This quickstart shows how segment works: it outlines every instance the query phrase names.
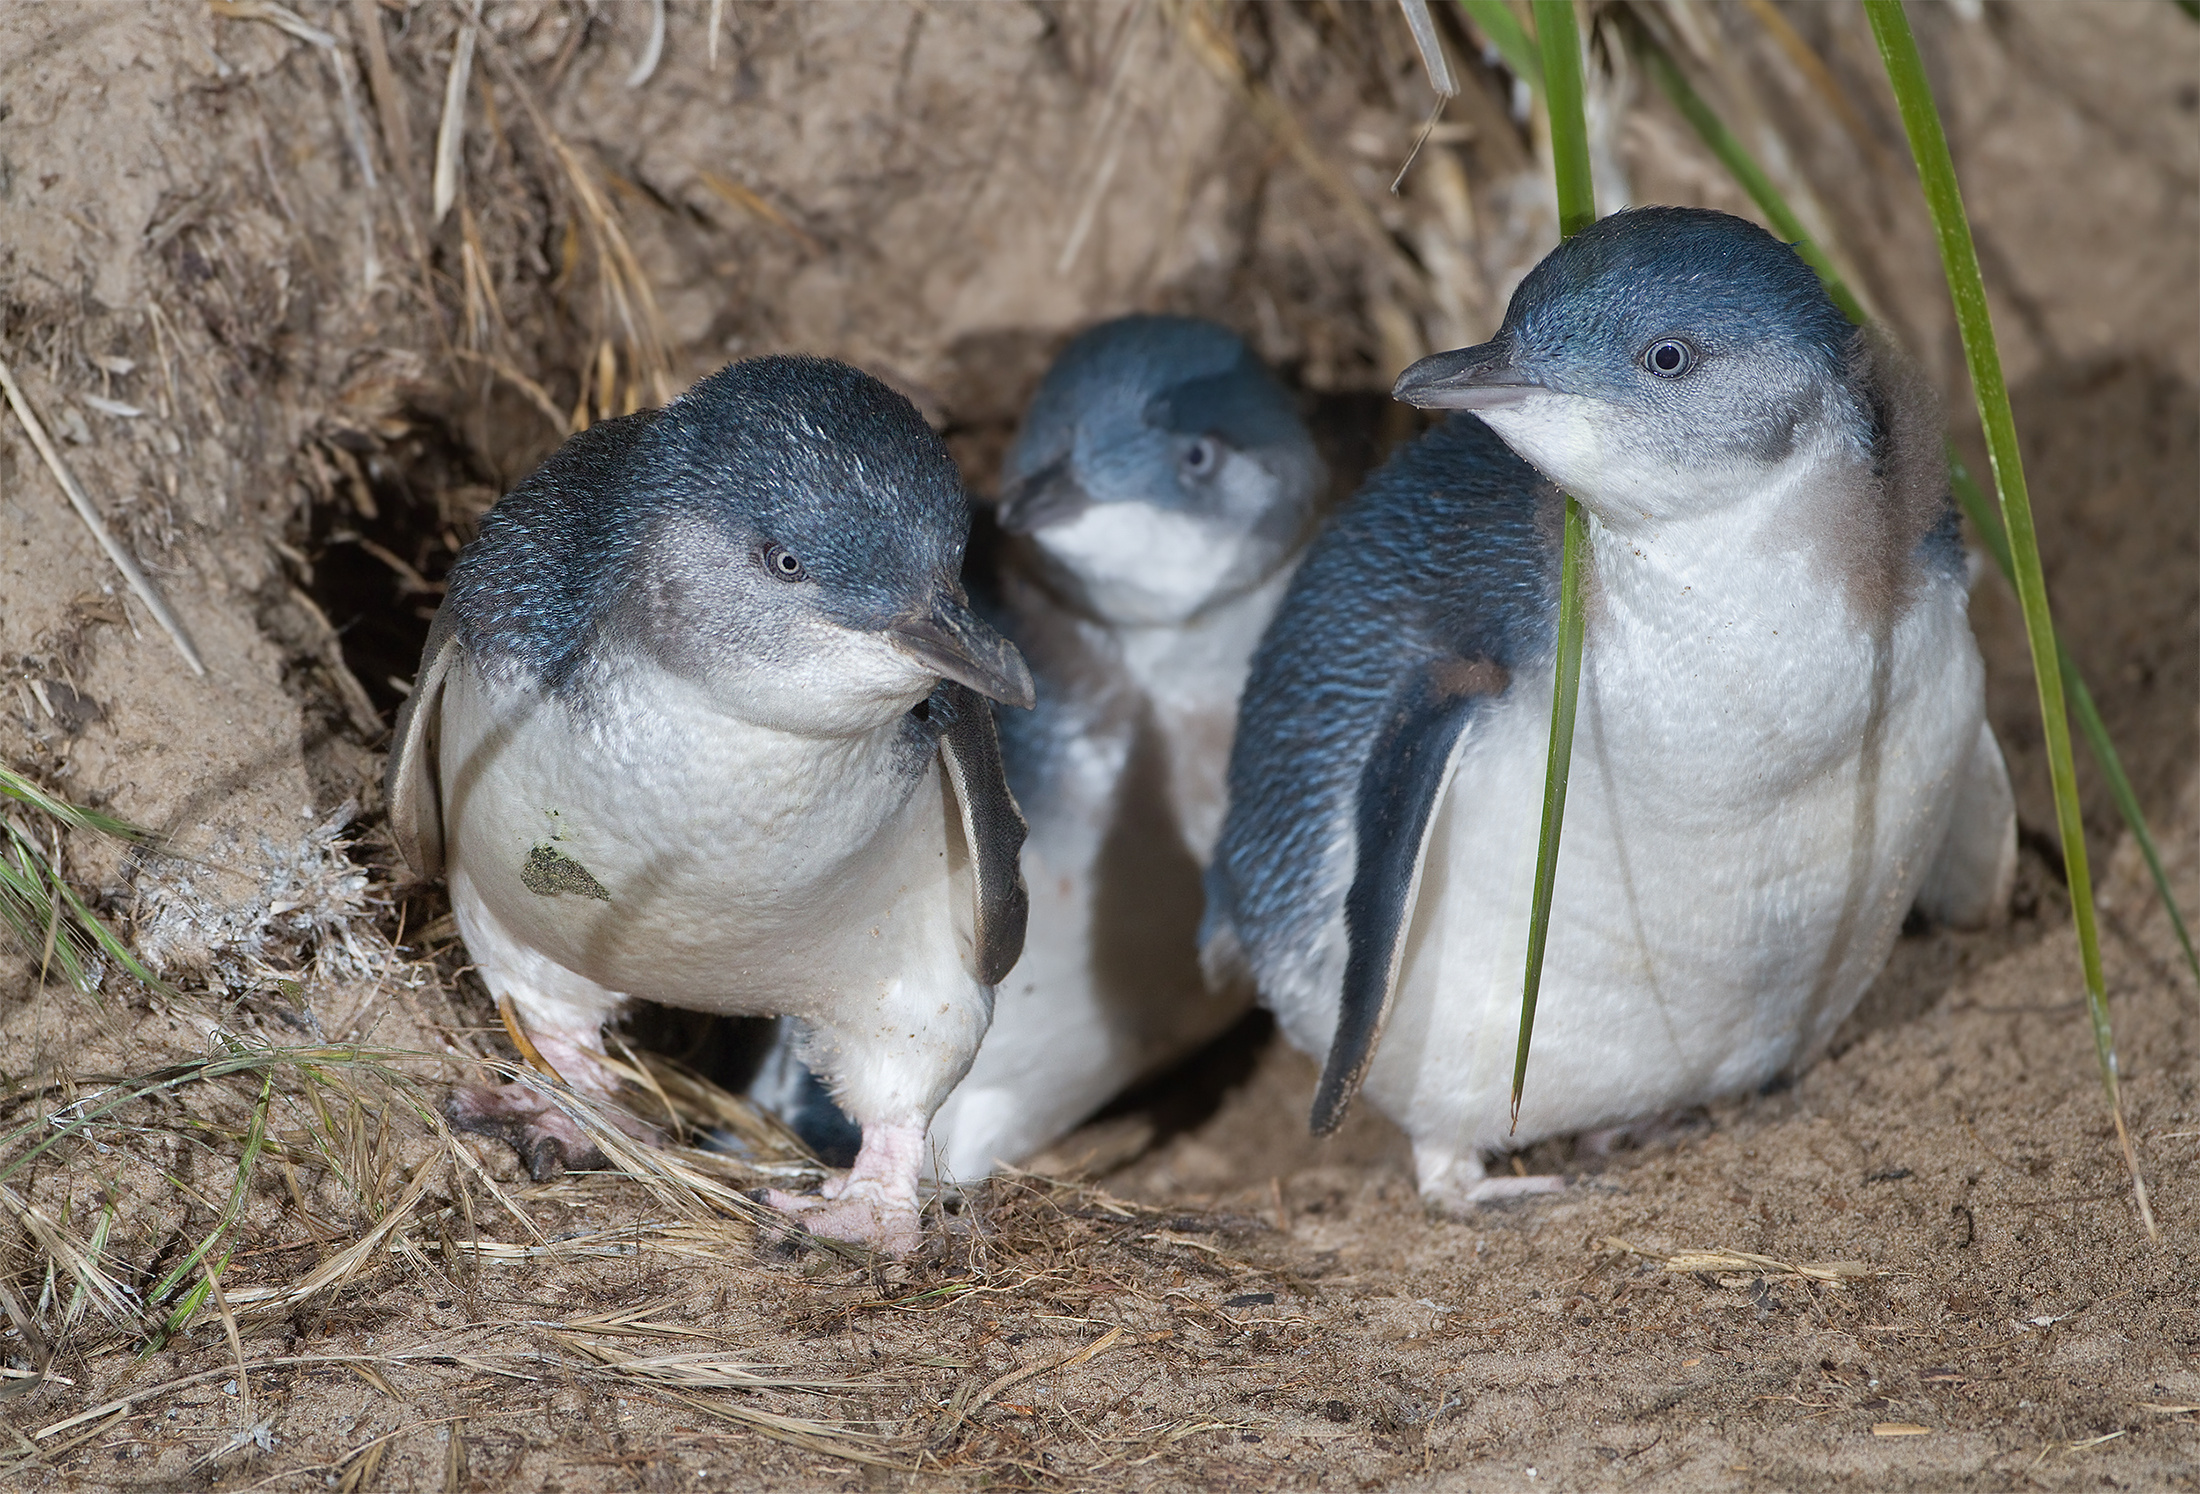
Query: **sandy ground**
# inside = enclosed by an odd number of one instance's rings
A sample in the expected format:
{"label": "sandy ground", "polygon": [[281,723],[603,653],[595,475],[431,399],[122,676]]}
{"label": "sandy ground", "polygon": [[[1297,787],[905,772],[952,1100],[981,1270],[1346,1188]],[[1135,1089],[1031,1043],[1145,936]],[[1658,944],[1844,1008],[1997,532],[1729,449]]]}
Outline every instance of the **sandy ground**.
{"label": "sandy ground", "polygon": [[[1382,191],[1425,107],[1399,27],[1311,7],[1163,17],[1130,8],[735,7],[715,73],[683,8],[658,75],[629,89],[647,11],[492,5],[458,208],[435,224],[427,188],[456,12],[385,8],[393,120],[351,5],[297,7],[333,50],[261,19],[64,6],[0,13],[0,348],[195,634],[216,682],[196,687],[102,567],[12,424],[0,438],[0,752],[48,783],[182,834],[197,860],[135,863],[72,841],[70,869],[179,976],[174,997],[102,1003],[0,974],[11,1318],[0,1486],[43,1488],[601,1489],[963,1487],[1587,1489],[2186,1488],[2200,1481],[2200,997],[2096,774],[2084,783],[2128,1116],[2162,1238],[2144,1236],[2098,1086],[2015,605],[1988,579],[1973,606],[2027,836],[2010,926],[1909,936],[1829,1058],[1778,1091],[1663,1120],[1606,1154],[1543,1145],[1519,1165],[1575,1179],[1566,1193],[1450,1221],[1420,1207],[1402,1138],[1364,1109],[1329,1143],[1305,1135],[1314,1068],[1254,1021],[1037,1161],[960,1201],[924,1257],[888,1268],[781,1239],[725,1192],[600,1176],[524,1186],[506,1153],[440,1137],[422,1113],[465,1056],[502,1051],[433,895],[396,887],[374,825],[379,737],[453,549],[493,495],[555,443],[561,411],[646,397],[740,353],[795,346],[847,356],[896,380],[941,422],[979,490],[1047,353],[1077,324],[1130,307],[1210,310],[1248,329],[1305,389],[1347,472],[1404,427],[1371,393],[1418,351],[1479,338],[1544,240],[1528,149],[1483,78],[1398,200]],[[2185,907],[2200,896],[2200,30],[2166,5],[2095,3],[1918,15],[1982,242],[2059,616],[2159,833]],[[1705,80],[1786,145],[1792,171],[1858,283],[1949,391],[1956,438],[1983,472],[1936,264],[1862,26],[1846,6],[1785,10],[1858,116],[1852,129],[1741,9],[1716,14]],[[1605,142],[1637,200],[1745,205],[1660,103],[1622,76]],[[145,1294],[234,1210],[218,1301],[152,1351],[134,1307],[76,1300],[68,1246],[103,1228],[106,1275]],[[203,1066],[227,1035],[292,1046],[354,1040],[459,1056],[400,1075]],[[201,1066],[33,1158],[55,1107],[188,1059]],[[647,283],[662,331],[633,336],[616,300]],[[1263,97],[1297,110],[1299,138],[1260,124]],[[263,1163],[236,1186],[264,1103]],[[352,851],[322,832],[356,803]],[[610,206],[592,211],[557,141]],[[1357,220],[1308,162],[1362,201]]]}

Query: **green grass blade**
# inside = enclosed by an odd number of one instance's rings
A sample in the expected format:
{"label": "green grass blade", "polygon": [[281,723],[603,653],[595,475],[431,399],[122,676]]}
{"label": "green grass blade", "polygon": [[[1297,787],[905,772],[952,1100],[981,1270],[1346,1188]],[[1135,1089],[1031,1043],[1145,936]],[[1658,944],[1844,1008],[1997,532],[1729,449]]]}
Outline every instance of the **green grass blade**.
{"label": "green grass blade", "polygon": [[1865,310],[1753,155],[1694,89],[1669,53],[1645,28],[1636,27],[1638,50],[1660,88],[1760,209],[1779,236],[1790,242],[1817,273],[1829,294],[1853,324],[1868,320]]}
{"label": "green grass blade", "polygon": [[[1852,323],[1867,321],[1865,310],[1820,248],[1808,238],[1802,224],[1755,158],[1690,84],[1672,56],[1647,26],[1631,27],[1638,50],[1661,89],[1783,237],[1791,239]],[[2184,951],[2196,984],[2200,986],[2200,960],[2164,869],[2152,830],[2084,680],[2058,635],[2056,648],[2080,730],[2110,789],[2112,799],[2148,865],[2157,894]],[[2014,563],[2000,514],[1981,492],[1952,445],[1948,449],[1951,490],[2004,576],[2015,581]]]}
{"label": "green grass blade", "polygon": [[1572,0],[1534,0],[1533,11],[1540,43],[1545,100],[1548,112],[1559,210],[1561,239],[1569,238],[1596,221],[1580,70],[1580,41]]}
{"label": "green grass blade", "polygon": [[[110,1195],[103,1205],[98,1223],[85,1248],[85,1258],[95,1263],[107,1260],[107,1243],[111,1229],[119,1213],[119,1206]],[[73,1328],[91,1304],[91,1298],[83,1281],[79,1280],[63,1313],[61,1322],[63,1335]]]}
{"label": "green grass blade", "polygon": [[[2115,803],[2148,866],[2158,898],[2183,949],[2196,983],[2200,985],[2200,959],[2180,910],[2142,808],[2090,692],[2058,634],[2055,644],[2057,659],[2068,687],[2069,703]],[[1949,456],[1952,491],[2005,576],[2014,577],[2014,564],[2008,538],[2000,517],[1952,447]]]}
{"label": "green grass blade", "polygon": [[2172,893],[2169,880],[2151,835],[2146,832],[2141,806],[2091,695],[2058,638],[2058,661],[2067,681],[2070,705],[2120,812],[2132,829],[2157,891],[2196,979],[2200,983],[2200,959]]}
{"label": "green grass blade", "polygon": [[0,1137],[0,1155],[8,1155],[13,1148],[38,1136],[38,1140],[0,1167],[0,1183],[6,1182],[48,1150],[85,1133],[94,1122],[136,1101],[172,1089],[282,1062],[299,1052],[323,1051],[256,1049],[234,1044],[219,1058],[169,1066],[150,1074],[120,1083],[57,1111],[22,1123]]}
{"label": "green grass blade", "polygon": [[1974,244],[1940,118],[1901,0],[1865,0],[1865,6],[1910,143],[1937,235],[1985,436],[2009,545],[2035,673],[2074,922],[2077,930],[2094,1038],[2105,1091],[2133,1181],[2136,1201],[2149,1238],[2159,1238],[2123,1115],[2060,664],[2014,423]]}
{"label": "green grass blade", "polygon": [[13,799],[44,814],[71,829],[86,830],[134,842],[145,842],[153,838],[150,833],[119,818],[79,806],[43,790],[13,771],[0,765],[0,797]]}
{"label": "green grass blade", "polygon": [[[1589,538],[1579,503],[1568,493],[1565,503],[1553,707],[1516,1057],[1510,1097],[1510,1118],[1517,1126],[1548,938],[1548,927],[1570,770],[1584,630],[1581,595]],[[1534,13],[1540,42],[1562,237],[1570,237],[1595,221],[1580,68],[1580,41],[1571,0],[1535,0]]]}
{"label": "green grass blade", "polygon": [[1517,1125],[1547,943],[1550,911],[1570,770],[1570,757],[1574,734],[1584,628],[1581,593],[1583,563],[1589,546],[1586,526],[1578,500],[1566,494],[1562,556],[1556,677],[1522,1005],[1510,1104],[1512,1125]]}
{"label": "green grass blade", "polygon": [[[213,1229],[146,1296],[147,1305],[157,1305],[187,1277],[197,1270],[200,1262],[229,1230],[243,1209],[264,1139],[275,1074],[273,1066],[267,1068],[259,1098],[255,1106],[247,1137],[237,1165],[237,1175],[230,1197]],[[172,1318],[167,1331],[171,1332],[190,1316],[185,1310],[180,1317]],[[193,1312],[204,1294],[193,1294],[188,1307]]]}
{"label": "green grass blade", "polygon": [[54,885],[58,896],[68,913],[77,934],[125,969],[142,984],[154,990],[165,990],[164,984],[93,912],[66,882],[56,876]]}
{"label": "green grass blade", "polygon": [[41,981],[48,971],[58,966],[64,979],[75,989],[90,991],[90,972],[82,964],[84,933],[63,917],[65,886],[49,863],[46,850],[13,823],[0,820],[0,832],[4,832],[6,856],[0,863],[0,923],[38,962]]}
{"label": "green grass blade", "polygon": [[[68,884],[46,848],[9,819],[0,819],[0,840],[7,854],[0,861],[0,925],[39,955],[41,979],[48,968],[58,967],[70,986],[94,996],[91,962],[104,956],[153,991],[167,988],[107,927]],[[87,831],[136,844],[149,844],[153,835],[119,818],[79,806],[46,791],[13,771],[0,766],[0,802],[12,801],[73,831]]]}
{"label": "green grass blade", "polygon": [[1483,40],[1496,50],[1508,68],[1519,78],[1537,88],[1541,87],[1543,68],[1539,50],[1505,0],[1458,0],[1461,9]]}

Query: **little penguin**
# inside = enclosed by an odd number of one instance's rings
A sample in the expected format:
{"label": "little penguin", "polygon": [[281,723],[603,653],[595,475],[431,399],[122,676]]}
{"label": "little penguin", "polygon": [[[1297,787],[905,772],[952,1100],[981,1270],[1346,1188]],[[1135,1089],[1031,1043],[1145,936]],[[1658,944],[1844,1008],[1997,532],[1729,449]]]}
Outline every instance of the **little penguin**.
{"label": "little penguin", "polygon": [[[1005,537],[994,587],[1003,629],[1032,662],[1037,708],[1002,720],[1007,776],[1031,826],[1023,863],[1032,903],[1023,957],[998,991],[993,1025],[970,1072],[934,1118],[930,1142],[938,1175],[968,1182],[1043,1149],[1125,1088],[1213,1038],[1251,1005],[1246,982],[1206,990],[1197,957],[1202,873],[1221,828],[1236,706],[1254,650],[1311,532],[1328,478],[1290,394],[1237,334],[1211,320],[1136,314],[1096,325],[1070,341],[1044,376],[1004,462],[997,522]],[[763,1081],[799,1132],[829,1148],[837,1116],[817,1086],[768,1064]]]}
{"label": "little penguin", "polygon": [[[817,1232],[903,1254],[920,1243],[917,1184],[927,1122],[970,1064],[993,1011],[993,988],[1019,955],[1026,905],[1017,862],[1024,826],[1005,781],[989,699],[1028,708],[1032,679],[1016,648],[973,614],[959,577],[970,523],[965,487],[943,444],[905,399],[852,367],[813,357],[771,356],[730,364],[663,408],[605,422],[576,435],[494,507],[454,567],[397,731],[386,782],[394,840],[417,875],[446,877],[459,929],[491,992],[517,1017],[545,1061],[574,1088],[608,1099],[617,1087],[602,1058],[601,1027],[633,997],[702,1011],[790,1017],[801,1053],[862,1129],[854,1166],[816,1198],[771,1197]],[[509,1138],[538,1177],[594,1158],[570,1120],[524,1086],[455,1094],[453,1121]]]}
{"label": "little penguin", "polygon": [[[1968,578],[1930,391],[1881,334],[1849,326],[1800,257],[1754,224],[1706,209],[1640,208],[1601,220],[1546,257],[1520,285],[1493,340],[1415,363],[1393,392],[1414,405],[1457,411],[1378,470],[1314,542],[1254,659],[1230,770],[1228,819],[1208,880],[1207,959],[1248,968],[1291,1042],[1326,1061],[1311,1120],[1332,1131],[1359,1088],[1409,1135],[1424,1197],[1451,1209],[1561,1182],[1485,1176],[1484,1153],[1746,1091],[1814,1060],[1881,968],[1908,912],[1975,925],[2005,910],[2017,855],[2012,799],[2001,752],[1984,715],[1982,665],[1967,619]],[[1540,1000],[1517,1132],[1507,1119],[1550,727],[1564,492],[1581,501],[1590,533],[1577,725]]]}

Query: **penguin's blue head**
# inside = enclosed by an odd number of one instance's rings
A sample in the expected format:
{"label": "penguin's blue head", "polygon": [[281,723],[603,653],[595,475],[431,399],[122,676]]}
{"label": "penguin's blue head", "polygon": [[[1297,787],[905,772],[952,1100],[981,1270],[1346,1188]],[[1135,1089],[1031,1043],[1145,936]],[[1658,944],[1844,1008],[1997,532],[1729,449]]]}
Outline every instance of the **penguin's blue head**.
{"label": "penguin's blue head", "polygon": [[1306,536],[1326,477],[1290,396],[1237,335],[1211,321],[1141,314],[1092,327],[1068,344],[1042,381],[1004,466],[999,522],[1008,532],[1028,536],[1048,566],[1102,620],[1119,624],[1166,624],[1180,621],[1271,576]]}
{"label": "penguin's blue head", "polygon": [[738,698],[747,719],[830,730],[915,704],[944,676],[1009,705],[1032,704],[1032,678],[1016,649],[972,613],[960,577],[970,515],[960,475],[944,445],[906,399],[854,368],[816,357],[772,356],[735,363],[702,381],[659,413],[633,441],[628,488],[634,511],[624,530],[635,549],[609,613],[658,657]]}
{"label": "penguin's blue head", "polygon": [[1730,215],[1704,209],[1653,207],[1620,212],[1585,229],[1541,261],[1519,285],[1497,335],[1487,344],[1425,358],[1401,375],[1393,395],[1421,407],[1472,410],[1530,462],[1612,522],[1639,515],[1664,518],[1722,507],[1759,491],[1788,462],[1819,460],[1832,444],[1852,452],[1870,444],[1871,416],[1848,379],[1855,333],[1801,257],[1761,228]]}

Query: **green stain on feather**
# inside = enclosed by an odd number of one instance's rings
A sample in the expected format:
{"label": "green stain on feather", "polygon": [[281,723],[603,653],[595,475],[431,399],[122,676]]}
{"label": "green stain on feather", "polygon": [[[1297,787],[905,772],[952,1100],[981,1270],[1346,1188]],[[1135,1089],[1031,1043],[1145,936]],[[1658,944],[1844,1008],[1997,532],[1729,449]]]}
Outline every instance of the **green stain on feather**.
{"label": "green stain on feather", "polygon": [[524,860],[520,875],[523,886],[538,896],[550,897],[563,893],[570,893],[608,902],[611,896],[600,882],[580,863],[548,843],[533,846]]}

